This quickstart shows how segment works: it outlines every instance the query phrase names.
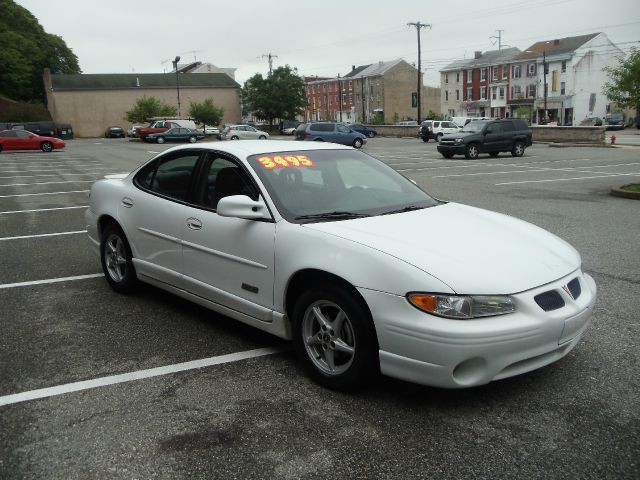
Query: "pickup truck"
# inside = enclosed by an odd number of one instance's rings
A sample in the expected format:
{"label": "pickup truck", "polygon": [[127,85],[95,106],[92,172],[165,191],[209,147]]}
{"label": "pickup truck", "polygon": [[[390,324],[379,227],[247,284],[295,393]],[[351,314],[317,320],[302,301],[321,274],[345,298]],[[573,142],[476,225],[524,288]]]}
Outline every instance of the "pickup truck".
{"label": "pickup truck", "polygon": [[148,127],[140,128],[136,129],[137,136],[142,140],[145,140],[146,136],[153,133],[160,133],[165,131],[171,128],[181,127],[185,126],[178,121],[155,121],[151,123]]}

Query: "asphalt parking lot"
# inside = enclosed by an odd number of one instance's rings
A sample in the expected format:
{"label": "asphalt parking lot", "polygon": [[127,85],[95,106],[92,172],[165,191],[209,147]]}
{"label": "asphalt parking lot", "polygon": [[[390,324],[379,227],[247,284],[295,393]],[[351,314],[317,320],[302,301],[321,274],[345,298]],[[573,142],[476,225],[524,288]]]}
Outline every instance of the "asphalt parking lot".
{"label": "asphalt parking lot", "polygon": [[[105,174],[128,171],[167,147],[122,140],[72,140],[65,151],[0,153],[0,404],[0,478],[241,478],[401,478],[640,478],[640,320],[640,201],[611,197],[608,189],[640,179],[640,148],[555,148],[535,144],[522,158],[481,156],[475,161],[441,158],[433,143],[415,139],[374,138],[363,149],[394,167],[437,197],[513,215],[547,229],[573,244],[582,254],[584,270],[595,278],[600,290],[592,325],[584,340],[564,360],[535,372],[468,390],[440,390],[383,378],[367,391],[352,396],[323,389],[308,379],[285,342],[148,286],[129,297],[111,292],[84,232],[84,212],[91,183]],[[473,241],[474,231],[453,232]]]}

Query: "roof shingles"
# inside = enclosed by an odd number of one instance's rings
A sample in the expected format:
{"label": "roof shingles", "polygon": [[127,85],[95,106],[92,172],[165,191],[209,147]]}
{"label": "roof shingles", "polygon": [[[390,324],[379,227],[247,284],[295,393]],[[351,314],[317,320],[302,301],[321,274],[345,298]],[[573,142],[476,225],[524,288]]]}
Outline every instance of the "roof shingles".
{"label": "roof shingles", "polygon": [[[174,73],[158,74],[135,74],[55,74],[51,75],[52,86],[54,90],[115,90],[133,88],[174,88],[176,84],[176,77]],[[226,74],[222,73],[198,73],[196,74],[179,74],[180,87],[239,88],[239,84]]]}

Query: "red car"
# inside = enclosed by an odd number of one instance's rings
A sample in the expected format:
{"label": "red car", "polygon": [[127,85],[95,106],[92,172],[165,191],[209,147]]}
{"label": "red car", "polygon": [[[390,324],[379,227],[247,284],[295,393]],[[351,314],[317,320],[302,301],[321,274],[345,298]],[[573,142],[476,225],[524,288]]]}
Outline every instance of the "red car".
{"label": "red car", "polygon": [[65,142],[57,138],[44,136],[40,136],[24,130],[5,130],[0,132],[0,152],[4,150],[36,150],[40,149],[45,152],[50,152],[55,149],[61,149],[65,147]]}

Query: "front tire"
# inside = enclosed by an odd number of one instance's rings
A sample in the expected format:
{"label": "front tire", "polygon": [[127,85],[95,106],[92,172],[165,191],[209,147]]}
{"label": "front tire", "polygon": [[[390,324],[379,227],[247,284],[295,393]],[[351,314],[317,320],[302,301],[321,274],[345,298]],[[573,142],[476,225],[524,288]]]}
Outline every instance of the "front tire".
{"label": "front tire", "polygon": [[45,141],[44,143],[43,141],[40,147],[43,152],[50,152],[53,150],[53,146],[51,142]]}
{"label": "front tire", "polygon": [[234,135],[235,136],[233,136],[229,139],[234,140],[239,140],[239,137]]}
{"label": "front tire", "polygon": [[335,390],[350,391],[360,388],[377,376],[379,372],[378,349],[376,334],[369,311],[355,295],[344,289],[325,284],[311,289],[303,293],[297,302],[293,311],[293,342],[296,353],[313,379],[322,385]]}
{"label": "front tire", "polygon": [[195,136],[191,136],[190,138],[189,136],[189,143],[196,143],[197,139]]}
{"label": "front tire", "polygon": [[524,153],[525,148],[524,143],[518,141],[518,142],[515,143],[511,152],[512,157],[522,157]]}
{"label": "front tire", "polygon": [[133,292],[137,284],[137,279],[133,263],[131,250],[127,240],[121,229],[115,225],[110,225],[105,230],[102,235],[100,247],[100,256],[104,275],[111,288],[118,293],[127,294]]}
{"label": "front tire", "polygon": [[157,140],[156,140],[158,144],[164,144],[165,142],[165,141],[164,137],[158,137]]}
{"label": "front tire", "polygon": [[353,142],[353,147],[357,149],[361,148],[363,144],[363,140],[360,138],[355,138]]}
{"label": "front tire", "polygon": [[266,140],[267,138],[266,136],[262,135],[260,137],[259,135],[259,140]]}
{"label": "front tire", "polygon": [[479,154],[479,149],[477,145],[472,143],[473,144],[468,145],[468,146],[465,153],[465,157],[468,159],[477,159]]}

